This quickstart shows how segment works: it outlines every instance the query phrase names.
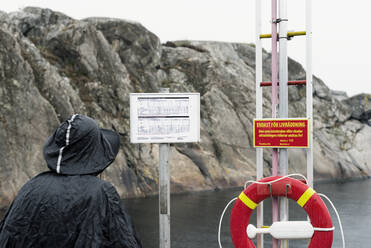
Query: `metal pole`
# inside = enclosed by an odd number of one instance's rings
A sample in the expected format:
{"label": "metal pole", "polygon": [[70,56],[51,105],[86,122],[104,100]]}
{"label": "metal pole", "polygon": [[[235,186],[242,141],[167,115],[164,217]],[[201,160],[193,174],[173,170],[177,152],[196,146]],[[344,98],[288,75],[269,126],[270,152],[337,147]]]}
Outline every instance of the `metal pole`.
{"label": "metal pole", "polygon": [[[255,62],[256,72],[255,78],[256,80],[256,118],[260,120],[263,116],[262,111],[262,89],[260,86],[262,79],[262,46],[260,38],[261,31],[262,27],[261,22],[261,0],[255,0],[256,6],[256,50],[255,48],[256,56]],[[263,177],[263,148],[256,148],[256,171],[257,181]],[[257,227],[261,228],[263,224],[263,201],[257,206]],[[262,233],[257,236],[257,248],[264,248],[264,237]]]}
{"label": "metal pole", "polygon": [[[159,240],[160,244],[159,248],[170,248],[171,244],[170,239],[170,173],[169,156],[169,152],[170,148],[169,144],[159,144],[159,164],[160,162],[159,169],[159,226],[160,224],[159,231],[160,235]],[[169,93],[169,88],[160,88],[160,93]]]}
{"label": "metal pole", "polygon": [[[277,0],[272,0],[272,58],[272,114],[272,118],[277,118],[278,89],[277,91],[278,85],[277,86],[278,79],[278,69],[277,46],[277,22],[276,24],[277,16]],[[272,154],[272,175],[275,176],[278,174],[278,149],[274,148]],[[272,204],[272,221],[274,222],[278,221],[278,199],[273,197]],[[274,248],[278,248],[278,240],[273,239],[272,246]]]}
{"label": "metal pole", "polygon": [[[279,89],[279,118],[288,118],[288,70],[287,47],[287,0],[280,0],[279,13],[280,20],[279,25],[279,82],[280,80]],[[283,176],[288,174],[288,148],[279,148],[279,175]],[[280,221],[288,221],[288,198],[280,198]],[[284,239],[281,243],[281,247],[288,247],[288,241]]]}
{"label": "metal pole", "polygon": [[312,72],[312,0],[306,0],[306,82],[307,80],[306,89],[306,96],[307,104],[306,109],[308,121],[309,129],[309,147],[307,150],[307,173],[308,183],[310,187],[313,187],[313,103],[312,80],[313,79]]}

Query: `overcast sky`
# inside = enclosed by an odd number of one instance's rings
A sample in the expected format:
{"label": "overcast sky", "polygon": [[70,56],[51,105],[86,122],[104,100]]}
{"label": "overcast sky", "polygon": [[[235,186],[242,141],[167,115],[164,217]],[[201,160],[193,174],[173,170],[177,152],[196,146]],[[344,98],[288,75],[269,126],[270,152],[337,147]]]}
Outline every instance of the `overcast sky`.
{"label": "overcast sky", "polygon": [[[1,2],[0,9],[6,12],[16,11],[26,6],[46,7],[66,14],[77,19],[94,16],[115,17],[139,22],[158,36],[163,43],[169,40],[187,39],[192,40],[205,40],[254,43],[255,25],[255,0],[123,0],[57,0],[14,0]],[[371,35],[370,20],[371,2],[363,0],[345,1],[329,1],[313,0],[313,68],[314,74],[322,79],[331,89],[346,91],[349,96],[363,92],[371,94],[371,80],[368,72],[371,68]],[[288,0],[288,8],[289,30],[298,31],[305,30],[305,0]],[[288,55],[303,64],[305,60],[305,37],[296,37],[289,42]],[[263,25],[264,33],[270,33],[270,0],[262,0],[263,6]],[[266,40],[263,45],[269,52],[271,48],[270,40]]]}

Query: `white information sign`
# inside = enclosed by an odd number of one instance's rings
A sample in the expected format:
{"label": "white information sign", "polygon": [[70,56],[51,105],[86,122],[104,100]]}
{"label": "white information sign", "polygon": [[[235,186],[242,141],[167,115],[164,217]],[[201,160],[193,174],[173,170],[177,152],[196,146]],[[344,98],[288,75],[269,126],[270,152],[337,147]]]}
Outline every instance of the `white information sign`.
{"label": "white information sign", "polygon": [[175,143],[198,142],[200,139],[200,97],[199,93],[132,93],[130,96],[130,133],[131,143]]}

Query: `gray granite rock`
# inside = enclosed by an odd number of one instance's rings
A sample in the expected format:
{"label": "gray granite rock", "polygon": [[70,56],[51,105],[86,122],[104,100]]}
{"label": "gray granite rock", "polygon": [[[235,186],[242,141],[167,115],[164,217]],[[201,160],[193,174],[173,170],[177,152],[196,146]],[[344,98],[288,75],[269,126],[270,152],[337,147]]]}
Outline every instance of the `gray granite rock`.
{"label": "gray granite rock", "polygon": [[347,99],[348,97],[347,93],[344,91],[331,90],[331,92],[334,98],[335,97],[337,100],[341,101]]}
{"label": "gray granite rock", "polygon": [[343,100],[344,103],[350,106],[352,110],[351,117],[364,123],[371,125],[371,94],[359,94]]}
{"label": "gray granite rock", "polygon": [[[47,169],[41,153],[44,141],[65,118],[74,113],[86,114],[96,119],[102,127],[114,129],[120,133],[122,147],[115,163],[103,173],[103,177],[114,184],[122,197],[144,196],[158,193],[158,144],[129,144],[129,92],[157,92],[160,87],[169,87],[171,92],[199,92],[201,96],[201,142],[192,144],[176,144],[171,146],[171,179],[173,192],[192,191],[239,186],[255,176],[255,151],[253,147],[252,122],[255,116],[255,54],[253,45],[232,43],[191,41],[177,41],[161,44],[159,38],[138,23],[110,18],[92,18],[76,20],[53,10],[30,7],[15,13],[0,13],[0,157],[0,206],[7,206],[18,190],[29,178]],[[358,177],[368,177],[371,172],[370,142],[371,138],[369,96],[365,95],[343,99],[329,89],[320,79],[314,77],[314,134],[315,173],[316,179],[332,179]],[[289,113],[291,117],[305,117],[305,86],[290,86],[289,91],[290,106]],[[289,152],[290,171],[305,173],[305,150],[294,149]],[[289,59],[289,80],[305,79],[305,71],[299,63]],[[270,89],[263,88],[264,117],[271,117]],[[270,81],[270,54],[263,52],[264,70],[263,80]],[[268,176],[271,172],[271,151],[267,148],[264,153],[264,173]]]}

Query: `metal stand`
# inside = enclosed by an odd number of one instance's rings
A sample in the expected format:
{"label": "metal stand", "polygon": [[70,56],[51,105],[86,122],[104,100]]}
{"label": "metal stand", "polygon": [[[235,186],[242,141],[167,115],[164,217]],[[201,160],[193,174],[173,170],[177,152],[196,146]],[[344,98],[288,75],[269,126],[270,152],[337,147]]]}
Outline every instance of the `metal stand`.
{"label": "metal stand", "polygon": [[[255,62],[256,70],[256,103],[256,118],[259,119],[263,118],[262,109],[262,89],[260,86],[262,79],[262,47],[261,40],[259,36],[261,33],[261,0],[256,0],[256,33],[256,58]],[[263,178],[263,148],[256,148],[256,162],[257,180]],[[263,201],[257,206],[257,227],[260,228],[263,226]],[[264,247],[264,238],[263,234],[257,234],[257,247],[260,248]]]}
{"label": "metal stand", "polygon": [[[279,92],[280,97],[279,106],[279,118],[288,118],[288,85],[306,85],[306,115],[308,119],[309,133],[309,148],[307,148],[307,175],[309,187],[313,187],[313,128],[312,71],[312,0],[306,0],[306,31],[294,32],[287,32],[287,0],[280,0],[279,12],[280,16],[277,19],[277,0],[272,0],[272,34],[261,34],[261,0],[256,0],[256,97],[256,119],[263,119],[262,110],[262,86],[272,86],[272,117],[276,119],[277,97],[277,65],[277,37],[279,40],[279,55],[280,59],[279,66]],[[288,81],[287,41],[292,37],[306,35],[306,80]],[[272,38],[272,82],[262,82],[262,48],[261,39]],[[279,149],[279,156],[280,163],[279,172],[280,175],[288,175],[288,149]],[[257,181],[263,177],[263,148],[256,148]],[[280,202],[280,217],[281,221],[288,220],[288,201],[285,199]],[[272,158],[272,175],[277,175],[278,161],[277,149],[273,149]],[[259,229],[263,224],[263,204],[261,203],[257,209],[257,225]],[[257,248],[264,248],[263,234],[258,234]],[[276,216],[278,208],[274,199],[273,201],[273,222],[278,220]],[[288,247],[288,242],[283,240],[280,247]],[[277,240],[273,240],[273,248],[278,246]],[[277,23],[280,27],[279,34],[277,34]]]}
{"label": "metal stand", "polygon": [[306,89],[306,102],[307,100],[306,113],[308,119],[309,119],[308,123],[309,127],[309,147],[307,150],[307,174],[308,182],[309,186],[313,188],[313,98],[312,81],[313,77],[312,72],[312,0],[306,0],[306,59],[306,82],[307,80]]}
{"label": "metal stand", "polygon": [[[160,245],[158,246],[161,248],[171,248],[170,231],[170,175],[169,152],[170,148],[169,144],[159,144],[159,195],[159,231],[160,235],[159,240]],[[169,93],[169,88],[161,88],[159,93]]]}
{"label": "metal stand", "polygon": [[[287,32],[287,0],[280,0],[279,16],[280,20],[279,25],[279,55],[280,59],[279,66],[279,81],[281,82],[279,86],[279,118],[288,118],[288,70],[287,47],[287,39],[288,41]],[[285,149],[280,148],[279,151],[280,166],[279,175],[283,176],[288,174],[288,148],[283,148]],[[288,211],[289,211],[287,198],[280,198],[280,221],[288,221]],[[281,247],[288,248],[288,240],[281,240]]]}
{"label": "metal stand", "polygon": [[[272,71],[272,118],[277,118],[278,96],[278,61],[277,38],[277,0],[272,0],[272,40],[271,45],[272,43],[272,67],[271,65]],[[278,176],[278,149],[273,147],[272,154],[272,176]],[[279,211],[278,204],[278,198],[274,197],[272,200],[272,222],[275,222],[279,220],[278,211]],[[272,243],[272,248],[278,248],[279,242],[273,238]]]}

